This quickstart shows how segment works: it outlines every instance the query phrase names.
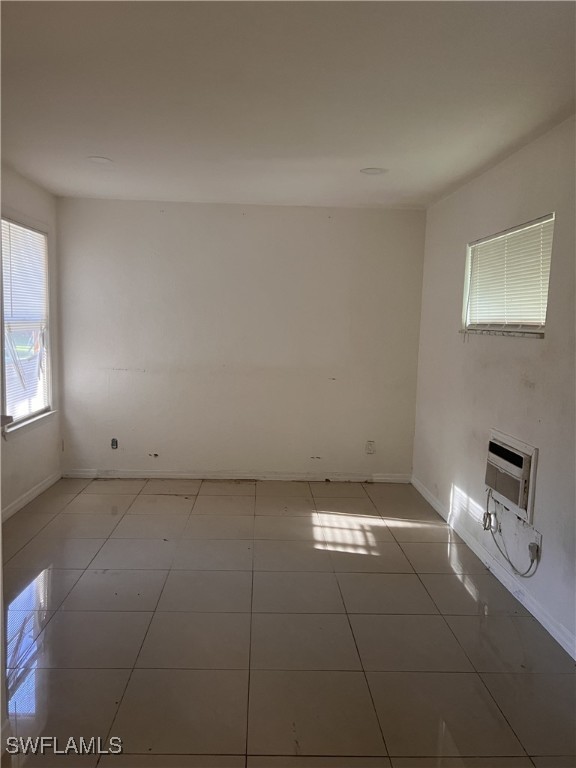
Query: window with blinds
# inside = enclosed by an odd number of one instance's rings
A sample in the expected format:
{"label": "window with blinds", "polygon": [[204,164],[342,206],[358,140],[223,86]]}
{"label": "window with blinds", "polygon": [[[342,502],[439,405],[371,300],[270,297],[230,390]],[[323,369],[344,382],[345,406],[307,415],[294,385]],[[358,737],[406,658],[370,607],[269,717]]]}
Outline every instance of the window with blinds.
{"label": "window with blinds", "polygon": [[48,285],[47,240],[46,235],[12,222],[2,219],[2,276],[3,284],[2,299],[3,321],[3,413],[13,417],[14,423],[21,422],[50,409],[50,377],[48,347]]}
{"label": "window with blinds", "polygon": [[534,334],[542,336],[546,321],[550,269],[554,224],[554,213],[508,231],[468,244],[468,265],[464,309],[464,326],[466,331]]}

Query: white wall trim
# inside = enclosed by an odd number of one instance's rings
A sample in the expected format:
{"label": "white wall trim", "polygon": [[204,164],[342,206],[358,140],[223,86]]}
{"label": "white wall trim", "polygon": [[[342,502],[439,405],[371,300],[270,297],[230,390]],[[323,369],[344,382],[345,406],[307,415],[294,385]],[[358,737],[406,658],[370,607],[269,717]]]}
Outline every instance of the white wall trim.
{"label": "white wall trim", "polygon": [[371,482],[410,483],[411,478],[410,474],[389,474],[377,473],[369,475],[360,473],[316,472],[250,472],[240,472],[227,470],[190,472],[185,473],[179,472],[144,470],[122,470],[73,469],[62,472],[64,477],[79,478],[136,478],[177,479],[258,480],[311,481],[323,481],[327,479],[334,481],[347,482]]}
{"label": "white wall trim", "polygon": [[377,473],[372,475],[371,481],[377,483],[398,483],[409,484],[411,481],[411,475],[407,474],[393,474]]}
{"label": "white wall trim", "polygon": [[44,480],[34,486],[25,493],[5,507],[2,508],[2,521],[6,520],[35,498],[41,493],[59,480],[62,476],[60,472],[52,474]]}
{"label": "white wall trim", "polygon": [[[484,547],[461,526],[456,523],[453,528],[469,547],[503,585],[542,625],[563,648],[572,657],[576,659],[576,637],[565,627],[553,618],[542,604],[524,591],[516,578]],[[411,482],[416,489],[447,522],[450,512],[426,487],[423,483],[413,476]]]}

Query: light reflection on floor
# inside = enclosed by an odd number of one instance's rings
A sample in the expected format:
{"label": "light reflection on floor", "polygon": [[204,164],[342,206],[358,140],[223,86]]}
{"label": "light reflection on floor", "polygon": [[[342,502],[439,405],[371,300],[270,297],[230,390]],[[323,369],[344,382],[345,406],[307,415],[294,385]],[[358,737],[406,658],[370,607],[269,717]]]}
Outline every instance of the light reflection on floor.
{"label": "light reflection on floor", "polygon": [[[479,523],[482,519],[483,511],[482,507],[460,488],[452,483],[450,494],[450,508],[447,522],[453,529],[461,516],[469,516],[475,521]],[[455,573],[466,590],[475,602],[480,602],[478,590],[470,578],[455,571]],[[484,612],[487,613],[487,607],[484,605]]]}
{"label": "light reflection on floor", "polygon": [[[73,569],[50,539],[38,551],[38,564],[17,556],[8,570],[12,584],[7,609],[8,709],[12,734],[24,738],[45,734],[121,733],[131,756],[154,752],[152,765],[175,765],[173,744],[178,743],[178,755],[209,756],[252,754],[232,764],[244,765],[268,749],[290,761],[294,721],[305,724],[307,754],[344,756],[366,750],[366,732],[374,742],[374,756],[383,754],[381,730],[394,764],[413,754],[436,766],[462,753],[481,760],[485,753],[521,755],[524,749],[487,693],[480,671],[514,716],[561,722],[562,748],[568,752],[572,706],[567,675],[574,672],[570,661],[488,574],[477,575],[478,564],[466,556],[466,544],[408,488],[397,489],[370,514],[367,499],[344,495],[295,503],[290,495],[281,503],[258,506],[258,485],[249,512],[242,495],[243,517],[265,509],[267,539],[254,538],[260,551],[272,553],[265,563],[251,557],[252,578],[237,569],[245,562],[235,556],[251,546],[247,541],[181,540],[180,551],[201,553],[205,570],[173,568],[160,559],[127,561],[124,549],[114,549],[115,536],[108,536],[108,565],[93,566],[83,538],[66,538],[66,558],[76,545],[87,562]],[[148,591],[150,625],[141,624],[139,637],[109,631],[110,620],[124,614],[127,627],[142,608],[142,588]],[[477,516],[479,507],[455,487],[451,523],[457,514]],[[88,523],[79,513],[61,512],[59,520],[70,533]],[[230,495],[213,494],[216,516],[229,514]],[[168,517],[181,505],[178,495],[165,494],[160,499]],[[99,502],[91,516],[113,514],[102,509],[106,496],[85,492]],[[550,739],[544,729],[537,733],[537,750],[550,749]],[[238,581],[238,603],[223,602]],[[195,589],[205,602],[194,605],[190,597]],[[543,700],[557,706],[549,718]],[[159,604],[170,588],[173,603]],[[501,671],[511,671],[505,685],[500,685]],[[86,621],[93,646],[84,643]],[[70,590],[81,596],[64,605]],[[538,728],[525,728],[527,742]],[[15,765],[38,764],[25,757]],[[508,700],[520,689],[519,704]],[[200,758],[194,765],[217,764]],[[490,614],[479,623],[478,611]],[[113,765],[104,757],[102,768]]]}
{"label": "light reflection on floor", "polygon": [[366,555],[379,556],[377,549],[377,541],[372,529],[376,527],[386,528],[384,521],[378,518],[367,516],[356,516],[344,513],[318,512],[317,516],[319,523],[314,529],[316,548],[337,552],[345,552]]}
{"label": "light reflection on floor", "polygon": [[8,714],[10,718],[15,720],[23,716],[31,716],[36,714],[36,696],[37,640],[47,609],[47,600],[49,580],[49,570],[43,570],[8,604],[6,617]]}

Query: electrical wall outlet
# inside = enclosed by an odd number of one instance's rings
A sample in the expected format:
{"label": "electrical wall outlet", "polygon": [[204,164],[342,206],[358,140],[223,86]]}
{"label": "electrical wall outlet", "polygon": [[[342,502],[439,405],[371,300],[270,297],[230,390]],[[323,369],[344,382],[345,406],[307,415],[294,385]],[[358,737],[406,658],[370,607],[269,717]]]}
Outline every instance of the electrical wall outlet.
{"label": "electrical wall outlet", "polygon": [[376,452],[375,442],[370,440],[366,442],[365,449],[365,453],[368,454],[375,454]]}

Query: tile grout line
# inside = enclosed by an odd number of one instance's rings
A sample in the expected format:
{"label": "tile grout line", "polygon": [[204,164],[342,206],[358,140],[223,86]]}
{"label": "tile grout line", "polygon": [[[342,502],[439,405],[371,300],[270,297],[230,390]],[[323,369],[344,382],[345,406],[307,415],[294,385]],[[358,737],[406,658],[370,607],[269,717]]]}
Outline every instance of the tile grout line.
{"label": "tile grout line", "polygon": [[[107,536],[77,537],[81,540],[103,540],[103,543],[85,567],[76,569],[77,568],[61,569],[62,570],[87,570],[92,562],[106,542],[110,539],[113,532],[135,502],[141,491],[136,494],[117,494],[120,495],[134,496],[134,498],[122,514],[113,528]],[[17,551],[9,559],[6,563],[3,563],[3,568],[9,568],[11,560],[27,546],[49,525],[64,514],[74,514],[72,513],[65,513],[64,510],[79,496],[83,494],[90,483],[86,487],[73,496],[74,497],[67,502],[62,509],[58,512]],[[58,541],[74,540],[76,537],[54,537]],[[77,513],[81,515],[87,513]],[[85,494],[88,496],[92,494]]]}
{"label": "tile grout line", "polygon": [[[138,658],[144,642],[148,634],[149,629],[153,619],[155,610],[151,615],[144,637],[134,661],[134,664],[129,674],[118,703],[117,707],[106,735],[107,740],[110,738],[115,722],[130,681]],[[78,581],[79,581],[88,570],[90,566],[107,541],[109,541],[112,533],[135,502],[138,497],[147,483],[147,480],[142,486],[139,492],[135,494],[132,502],[127,508],[94,556],[83,570],[83,572]],[[99,755],[96,764],[96,768],[100,763],[102,755]],[[67,598],[72,589],[66,597]]]}
{"label": "tile grout line", "polygon": [[[85,572],[90,569],[90,567],[94,561],[97,556],[105,545],[111,538],[113,532],[117,527],[128,511],[134,504],[142,489],[138,493],[134,495],[134,498],[123,513],[119,518],[118,521],[110,533],[104,539],[102,544],[95,553],[83,570]],[[143,488],[146,483],[144,483]]]}
{"label": "tile grout line", "polygon": [[[64,509],[70,504],[85,490],[83,489],[75,494],[63,494],[66,495],[71,495],[72,497],[51,519],[34,534],[15,552],[11,556],[6,562],[7,563],[2,562],[2,568],[6,567],[10,561],[35,539],[42,531],[62,514]],[[19,513],[23,511],[25,507],[18,511],[11,517],[15,517]],[[31,503],[41,496],[43,494],[39,494],[39,496],[32,499]],[[2,521],[2,525],[10,519],[9,517],[7,521]],[[35,513],[23,513],[32,515]],[[51,489],[46,489],[46,491]]]}
{"label": "tile grout line", "polygon": [[[330,758],[335,758],[340,760],[347,759],[360,759],[366,761],[385,759],[389,761],[389,768],[395,768],[395,760],[438,760],[439,754],[425,755],[384,755],[348,754],[344,755],[331,753],[307,755],[289,755],[285,753],[249,754],[250,757],[258,757],[267,758],[272,757],[289,758],[300,757],[317,759]],[[475,755],[463,754],[456,756],[442,756],[452,760],[458,760],[459,758],[481,760],[491,760],[502,758],[509,760],[523,759],[527,758],[533,765],[531,756],[525,755],[495,755],[481,756]],[[135,754],[144,754],[142,753],[132,753]],[[440,764],[434,764],[435,767]],[[193,753],[195,757],[197,753]],[[427,764],[424,768],[428,768]]]}
{"label": "tile grout line", "polygon": [[[132,665],[128,666],[44,666],[34,667],[34,669],[49,670],[132,670],[136,669],[162,671],[227,671],[248,672],[249,666],[220,667],[204,666],[146,666],[138,667]],[[466,671],[445,671],[414,669],[366,669],[367,673],[423,675],[474,675],[474,672]],[[260,667],[254,671],[271,672],[315,672],[338,672],[354,674],[361,671],[360,669],[344,669],[321,667],[317,668],[313,667],[299,668],[286,666],[282,667]],[[290,613],[274,614],[268,613],[255,615],[276,616],[286,616],[321,617],[328,616],[343,617],[345,613],[327,614],[314,614]],[[573,673],[534,673],[534,677],[541,676],[561,678],[573,677]],[[248,612],[237,613],[221,612],[213,612],[209,615],[249,616]],[[6,667],[11,670],[31,670],[32,666],[20,665]],[[146,639],[151,621],[137,654],[136,660],[139,658],[143,644]],[[198,612],[175,612],[182,615],[193,614]],[[154,618],[154,611],[141,611],[138,613],[150,613]],[[502,675],[507,673],[490,673],[496,675]],[[359,656],[361,666],[362,662]]]}
{"label": "tile grout line", "polygon": [[[113,532],[141,494],[147,483],[145,482],[141,489],[134,496],[133,500],[119,518],[116,524],[105,539],[100,547],[89,562],[84,568],[76,569],[57,569],[60,570],[81,570],[82,572],[74,584],[53,612],[46,624],[38,635],[36,641],[40,638],[45,631],[47,627],[58,614],[74,613],[74,611],[63,611],[62,606],[74,588],[90,568],[90,566],[107,541],[109,541]],[[166,582],[168,578],[170,569],[153,569],[156,570],[166,570],[166,575],[155,608],[151,613],[151,617],[138,652],[136,655],[132,669],[127,681],[126,686],[119,702],[116,714],[119,710],[123,697],[131,678],[144,643],[148,634],[157,607]],[[114,724],[116,716],[115,715],[108,733],[108,738]],[[85,491],[89,484],[74,496],[75,498]],[[124,611],[128,613],[141,612],[148,613],[148,611]],[[194,501],[190,512],[187,519],[191,516],[192,509],[196,501]],[[117,569],[120,570],[138,570],[136,569]],[[96,766],[101,761],[99,756]],[[53,519],[63,512],[61,510]],[[88,611],[91,613],[96,613],[96,611]],[[70,503],[75,499],[72,499],[68,502]],[[117,613],[121,611],[111,611]],[[56,668],[46,668],[49,669],[58,669]]]}
{"label": "tile grout line", "polygon": [[[62,606],[74,588],[78,583],[88,569],[90,564],[109,538],[112,532],[111,531],[108,537],[104,539],[103,543],[85,568],[57,569],[55,570],[79,570],[83,572],[80,575],[76,580],[70,589],[53,611],[51,616],[36,637],[35,642],[37,642],[44,633],[48,626],[62,609]],[[63,514],[63,510],[85,491],[85,490],[90,484],[89,482],[85,487],[75,494],[73,496],[64,507],[45,525],[48,525],[59,517],[59,515]],[[45,526],[33,536],[24,546],[26,546],[47,526]],[[5,564],[3,564],[3,569],[8,566],[11,559]],[[120,518],[112,530],[114,530],[122,518]],[[59,538],[56,540],[63,540]],[[126,514],[127,510],[123,513]],[[64,536],[64,542],[66,539]],[[94,537],[99,539],[100,537]]]}
{"label": "tile grout line", "polygon": [[[252,548],[251,588],[250,597],[250,609],[249,632],[248,657],[246,709],[245,755],[244,760],[245,768],[248,766],[248,744],[250,716],[250,701],[251,679],[252,636],[253,612],[254,584],[254,568],[255,546],[255,523],[253,527]],[[254,489],[254,518],[255,520],[256,500],[256,483]]]}
{"label": "tile grout line", "polygon": [[[494,703],[520,745],[524,751],[526,756],[530,759],[526,748],[522,741],[500,707],[483,679],[456,636],[447,620],[440,610],[436,602],[429,591],[427,590],[425,585],[421,578],[421,573],[414,567],[402,545],[402,542],[398,541],[394,535],[394,531],[390,531],[393,537],[412,567],[415,574],[436,608],[438,612],[438,615],[442,617],[444,623],[450,632],[454,637],[459,646],[470,663],[474,672],[473,672],[481,683]],[[345,604],[346,614],[349,620],[350,626],[355,642],[356,640],[350,621],[348,611]],[[373,504],[382,518],[384,519],[385,524],[387,523],[376,506],[372,498],[370,497]],[[364,666],[361,657],[360,658],[363,670]],[[460,674],[470,674],[470,672],[467,673],[463,672]],[[337,578],[339,588],[341,587]],[[390,614],[381,614],[385,616]],[[370,690],[370,687],[367,680],[367,683]],[[429,543],[428,541],[423,543]],[[370,693],[372,697],[371,690]],[[384,739],[383,733],[382,735]],[[384,742],[386,744],[385,739]]]}
{"label": "tile grout line", "polygon": [[[167,572],[157,599],[154,609],[151,613],[151,617],[135,658],[117,707],[109,729],[107,733],[107,740],[111,739],[110,738],[124,699],[134,672],[143,647],[147,638],[159,604],[170,574],[171,569],[161,569]],[[190,512],[187,519],[191,516],[193,507],[196,501],[194,501]],[[101,756],[99,756],[97,766],[100,762]]]}
{"label": "tile grout line", "polygon": [[489,697],[493,702],[507,724],[518,743],[524,751],[526,756],[528,756],[528,751],[524,744],[494,697],[471,659],[442,612],[421,578],[421,574],[417,573],[418,579],[434,604],[438,611],[438,615],[441,616],[445,624],[471,665],[477,678],[488,694]]}
{"label": "tile grout line", "polygon": [[[505,721],[520,744],[525,751],[525,755],[531,763],[533,761],[527,753],[524,746],[494,698],[481,677],[481,673],[477,669],[454,633],[451,626],[447,621],[446,616],[453,614],[445,614],[440,611],[436,602],[424,583],[421,577],[421,573],[413,569],[411,573],[416,573],[420,582],[424,588],[425,592],[429,595],[431,601],[437,610],[437,614],[415,614],[418,615],[438,615],[442,617],[449,630],[454,636],[458,644],[461,648],[466,658],[470,661],[472,668],[474,674],[481,679],[482,683],[487,690],[489,696],[494,701],[495,705],[502,715]],[[151,618],[133,665],[132,665],[130,674],[123,693],[120,699],[116,713],[113,719],[111,728],[113,728],[115,722],[123,699],[132,675],[136,668],[137,661],[140,656],[141,651],[149,631],[150,627],[155,615],[158,613],[158,606],[169,576],[172,570],[173,570],[172,563],[168,569],[125,569],[121,568],[117,570],[140,570],[144,571],[153,570],[159,570],[166,571],[166,577],[164,580],[160,593],[156,602],[156,606],[152,612]],[[248,744],[247,740],[248,734],[249,708],[250,682],[251,655],[252,641],[252,624],[253,616],[264,612],[260,612],[254,615],[253,604],[254,568],[254,545],[255,539],[253,536],[252,559],[252,570],[251,568],[252,578],[251,605],[250,612],[250,634],[249,651],[248,674],[248,696],[247,719],[247,728],[246,745],[245,762],[247,765],[248,757]],[[336,580],[344,607],[349,627],[356,646],[356,650],[361,664],[364,675],[376,714],[377,720],[380,726],[380,721],[375,706],[371,691],[364,668],[361,656],[360,656],[353,629],[351,623],[350,615],[344,601],[338,578],[338,574],[333,569],[332,572],[336,576]],[[113,532],[141,494],[146,484],[146,482],[140,491],[135,495],[133,500],[104,541],[104,543],[110,539]],[[194,507],[200,494],[196,494],[190,511],[187,516],[186,521],[190,519],[192,515]],[[52,613],[52,615],[47,623],[47,625],[60,609],[67,597],[66,595],[55,610]],[[284,571],[269,571],[275,573],[284,573],[288,572],[301,573],[322,573],[317,571],[312,571],[308,572],[299,570],[297,571]],[[226,613],[237,614],[241,612],[201,611],[195,611],[190,613]],[[78,570],[82,571],[82,575],[88,570],[94,559],[93,557],[88,566],[82,569],[57,569],[60,570]],[[392,536],[404,554],[405,554],[402,542],[399,542],[394,535],[393,531],[391,531]],[[79,495],[84,491],[80,491],[67,503],[69,504]],[[271,541],[293,541],[289,539],[271,539]],[[269,615],[273,613],[278,613],[283,614],[296,612],[265,612]],[[69,595],[74,588],[74,587],[82,576],[79,577],[79,578],[68,592]],[[314,505],[317,513],[317,506],[315,497],[313,495],[312,497]],[[178,570],[189,570],[192,572],[199,572],[199,570],[193,569],[175,569]],[[45,526],[34,535],[30,541],[36,537],[46,526]],[[202,569],[214,572],[222,572],[222,570]],[[62,510],[54,516],[53,520],[63,513]],[[385,747],[386,745],[381,726],[380,729]],[[470,671],[463,671],[459,674],[470,674]],[[197,539],[194,541],[210,541],[206,539]],[[226,539],[216,539],[212,541],[226,541]],[[383,615],[406,615],[404,614],[380,614]],[[165,494],[168,496],[176,496],[179,494]],[[559,674],[570,675],[574,673],[556,673]],[[321,525],[323,535],[325,534],[324,527]],[[375,507],[374,500],[370,499],[370,500]],[[188,613],[177,611],[174,613]],[[523,673],[526,674],[539,674],[537,673]],[[255,484],[255,499],[256,497],[256,486]],[[415,672],[421,673],[421,669]],[[367,573],[365,572],[359,571],[358,573]],[[93,667],[88,667],[87,669],[93,669]],[[500,674],[507,674],[506,671]],[[238,540],[241,541],[250,541],[249,540]],[[303,670],[306,671],[315,671],[313,670]],[[149,611],[140,611],[144,613]],[[333,615],[342,615],[341,613]],[[367,614],[371,616],[376,614]],[[58,669],[56,668],[47,668],[50,669]],[[430,542],[422,542],[426,544]],[[331,571],[323,571],[325,573]],[[382,516],[379,512],[379,516],[382,517]],[[46,525],[50,524],[51,520]],[[361,615],[359,614],[351,614],[354,615]],[[458,672],[453,673],[458,675]],[[454,614],[455,615],[462,615],[460,614]],[[45,627],[41,630],[44,631]],[[386,572],[380,572],[385,574]],[[188,667],[183,669],[189,669]],[[387,572],[391,573],[395,572]]]}
{"label": "tile grout line", "polygon": [[374,714],[375,715],[385,752],[387,757],[389,757],[389,751],[384,734],[376,706],[374,698],[368,679],[364,665],[353,629],[349,613],[344,599],[339,581],[335,573],[336,581],[348,624],[353,640],[364,679],[370,698]]}
{"label": "tile grout line", "polygon": [[[147,480],[138,493],[134,494],[134,498],[123,513],[119,518],[116,524],[105,539],[100,547],[83,570],[85,572],[90,569],[90,567],[107,542],[111,540],[113,533],[135,503],[137,499],[142,493],[147,484],[148,480]],[[106,570],[170,570],[171,566],[169,569],[103,569]],[[197,496],[196,496],[186,520],[186,524],[192,513],[192,510],[196,502]],[[117,537],[115,540],[123,540]],[[146,540],[155,540],[153,539],[143,539]],[[102,537],[94,537],[98,539]],[[141,540],[139,539],[131,539],[134,540]]]}

